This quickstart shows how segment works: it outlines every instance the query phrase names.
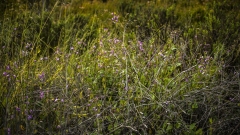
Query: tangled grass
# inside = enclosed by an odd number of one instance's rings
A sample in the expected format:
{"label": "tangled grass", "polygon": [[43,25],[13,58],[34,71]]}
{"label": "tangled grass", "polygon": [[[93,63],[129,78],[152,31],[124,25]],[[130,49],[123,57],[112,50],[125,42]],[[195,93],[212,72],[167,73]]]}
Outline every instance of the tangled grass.
{"label": "tangled grass", "polygon": [[[0,53],[0,70],[2,74],[0,78],[1,112],[1,134],[200,134],[239,134],[239,109],[240,105],[239,84],[239,30],[240,23],[232,23],[231,18],[239,19],[239,12],[232,12],[239,10],[234,4],[230,10],[229,5],[223,2],[202,2],[196,1],[192,3],[180,2],[136,2],[116,1],[104,3],[95,0],[91,3],[85,1],[79,2],[75,1],[52,4],[51,10],[39,10],[37,3],[33,4],[31,10],[22,3],[18,3],[18,9],[6,9],[4,17],[0,25],[1,30],[0,39],[1,48]],[[219,13],[223,13],[228,17],[220,17]],[[187,12],[181,13],[182,10]]]}

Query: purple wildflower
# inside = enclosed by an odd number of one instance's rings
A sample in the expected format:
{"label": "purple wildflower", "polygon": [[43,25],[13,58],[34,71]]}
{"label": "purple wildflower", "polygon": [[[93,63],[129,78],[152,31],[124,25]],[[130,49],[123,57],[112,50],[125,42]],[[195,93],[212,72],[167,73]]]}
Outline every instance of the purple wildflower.
{"label": "purple wildflower", "polygon": [[27,119],[30,120],[32,120],[33,116],[32,115],[28,115]]}
{"label": "purple wildflower", "polygon": [[10,132],[10,128],[8,128],[7,131],[8,135],[12,134]]}
{"label": "purple wildflower", "polygon": [[8,76],[8,73],[7,72],[3,72],[3,76]]}
{"label": "purple wildflower", "polygon": [[118,22],[118,16],[113,15],[115,16],[112,17],[112,21],[115,23]]}
{"label": "purple wildflower", "polygon": [[110,52],[110,56],[113,56],[114,54],[114,52],[113,48]]}
{"label": "purple wildflower", "polygon": [[28,112],[33,113],[33,110],[32,109]]}
{"label": "purple wildflower", "polygon": [[99,110],[95,107],[91,108],[95,111]]}
{"label": "purple wildflower", "polygon": [[42,91],[40,91],[40,98],[42,99],[44,96],[44,92]]}
{"label": "purple wildflower", "polygon": [[100,40],[99,42],[100,46],[103,46],[103,42]]}
{"label": "purple wildflower", "polygon": [[143,47],[143,45],[141,41],[138,41],[139,48],[142,52],[144,50]]}
{"label": "purple wildflower", "polygon": [[45,73],[43,71],[43,73],[39,75],[39,79],[42,81],[43,81],[45,77]]}
{"label": "purple wildflower", "polygon": [[120,42],[120,40],[115,38],[114,39],[114,44],[115,44],[119,42]]}
{"label": "purple wildflower", "polygon": [[55,102],[59,101],[58,100],[57,97],[54,101]]}
{"label": "purple wildflower", "polygon": [[26,43],[28,44],[24,47],[26,48],[30,48],[31,44],[30,43]]}
{"label": "purple wildflower", "polygon": [[56,127],[59,129],[62,127],[59,125]]}
{"label": "purple wildflower", "polygon": [[16,107],[16,111],[20,112],[20,108],[18,107]]}
{"label": "purple wildflower", "polygon": [[6,70],[11,70],[11,68],[8,64],[8,66],[6,66]]}
{"label": "purple wildflower", "polygon": [[114,14],[116,13],[111,13],[113,16],[111,20],[114,22],[112,23],[114,23],[118,22],[119,16],[117,15]]}

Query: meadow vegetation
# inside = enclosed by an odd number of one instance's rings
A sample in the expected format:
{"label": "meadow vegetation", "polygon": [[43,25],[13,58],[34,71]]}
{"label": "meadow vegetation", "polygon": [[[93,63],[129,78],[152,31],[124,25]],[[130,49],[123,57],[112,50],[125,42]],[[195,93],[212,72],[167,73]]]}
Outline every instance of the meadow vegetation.
{"label": "meadow vegetation", "polygon": [[14,135],[19,134],[49,135],[104,134],[131,134],[135,135],[142,134],[194,134],[198,135],[209,134],[240,134],[240,74],[239,70],[240,60],[240,1],[212,0],[148,0],[52,0],[44,6],[41,2],[26,0],[9,0],[0,4],[0,74],[0,134]]}

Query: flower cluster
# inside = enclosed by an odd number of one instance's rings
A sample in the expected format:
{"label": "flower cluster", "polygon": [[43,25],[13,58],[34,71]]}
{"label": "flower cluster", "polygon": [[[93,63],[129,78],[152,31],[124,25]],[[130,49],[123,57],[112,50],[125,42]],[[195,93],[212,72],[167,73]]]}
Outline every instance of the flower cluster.
{"label": "flower cluster", "polygon": [[48,60],[48,57],[41,57],[40,59],[41,61],[46,60]]}
{"label": "flower cluster", "polygon": [[30,111],[25,111],[26,117],[27,115],[27,120],[32,120],[33,118],[33,110],[28,110]]}
{"label": "flower cluster", "polygon": [[[31,43],[26,43],[25,49],[26,48],[27,49],[31,47],[32,45]],[[32,49],[33,48],[31,48],[31,49]]]}
{"label": "flower cluster", "polygon": [[38,76],[41,81],[44,81],[45,77],[45,73],[43,72]]}
{"label": "flower cluster", "polygon": [[117,23],[119,19],[119,15],[118,15],[115,13],[111,13],[112,17],[111,19],[113,23]]}
{"label": "flower cluster", "polygon": [[5,70],[2,75],[8,79],[9,81],[13,78],[16,78],[16,74],[15,76],[14,71],[9,64],[8,66],[7,64],[6,68],[6,72]]}
{"label": "flower cluster", "polygon": [[18,107],[16,107],[16,111],[19,112],[22,110]]}
{"label": "flower cluster", "polygon": [[143,47],[143,43],[140,41],[138,41],[138,44],[140,51],[144,51]]}
{"label": "flower cluster", "polygon": [[213,58],[209,56],[203,57],[202,55],[199,59],[200,64],[198,66],[199,69],[201,74],[205,74],[206,73],[205,69],[206,71],[207,64],[208,66],[210,62]]}

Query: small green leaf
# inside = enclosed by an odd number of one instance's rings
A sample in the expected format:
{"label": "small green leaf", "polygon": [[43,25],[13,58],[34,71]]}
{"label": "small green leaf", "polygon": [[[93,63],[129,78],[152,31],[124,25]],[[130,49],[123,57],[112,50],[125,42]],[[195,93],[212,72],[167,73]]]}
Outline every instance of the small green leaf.
{"label": "small green leaf", "polygon": [[212,124],[213,123],[213,119],[211,118],[209,118],[209,123]]}
{"label": "small green leaf", "polygon": [[181,127],[181,123],[178,122],[176,125],[176,128],[179,129]]}
{"label": "small green leaf", "polygon": [[155,95],[151,95],[152,100],[155,100]]}
{"label": "small green leaf", "polygon": [[198,105],[195,101],[192,105],[192,109],[194,109],[198,108]]}
{"label": "small green leaf", "polygon": [[171,49],[173,52],[177,50],[177,48],[173,46]]}
{"label": "small green leaf", "polygon": [[194,123],[190,125],[189,128],[191,130],[193,130],[194,129],[196,124]]}
{"label": "small green leaf", "polygon": [[167,126],[167,121],[165,121],[163,125],[164,130]]}
{"label": "small green leaf", "polygon": [[196,132],[196,135],[203,135],[203,132],[201,127],[200,130],[199,128]]}
{"label": "small green leaf", "polygon": [[166,131],[167,130],[168,131],[172,130],[173,127],[172,124],[168,123]]}
{"label": "small green leaf", "polygon": [[182,65],[181,63],[176,63],[176,67],[178,67]]}

